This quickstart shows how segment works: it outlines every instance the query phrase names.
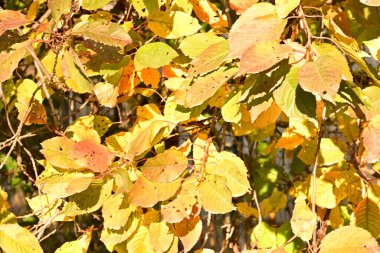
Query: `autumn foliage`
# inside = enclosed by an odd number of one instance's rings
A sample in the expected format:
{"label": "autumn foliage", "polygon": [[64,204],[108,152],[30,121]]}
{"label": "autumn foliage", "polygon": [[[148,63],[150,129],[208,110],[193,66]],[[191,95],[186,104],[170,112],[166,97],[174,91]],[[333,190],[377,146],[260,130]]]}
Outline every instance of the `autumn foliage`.
{"label": "autumn foliage", "polygon": [[345,252],[379,252],[380,222],[380,0],[323,1],[319,0],[282,0],[268,1],[246,0],[6,0],[1,2],[0,19],[0,249],[6,253],[77,252],[274,252]]}

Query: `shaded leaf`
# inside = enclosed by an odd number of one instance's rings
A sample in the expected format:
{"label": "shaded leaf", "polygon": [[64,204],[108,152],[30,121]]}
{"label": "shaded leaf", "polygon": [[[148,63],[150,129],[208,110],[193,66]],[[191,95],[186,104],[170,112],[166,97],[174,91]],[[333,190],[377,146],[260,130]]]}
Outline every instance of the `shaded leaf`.
{"label": "shaded leaf", "polygon": [[132,41],[127,31],[120,25],[116,23],[110,23],[106,24],[104,21],[98,20],[100,21],[83,21],[79,23],[74,26],[72,31],[72,35],[78,35],[107,45],[114,46],[119,46],[123,47],[133,42]]}
{"label": "shaded leaf", "polygon": [[48,0],[48,6],[50,10],[51,8],[53,18],[56,22],[59,21],[62,15],[67,14],[70,12],[71,2],[71,0]]}

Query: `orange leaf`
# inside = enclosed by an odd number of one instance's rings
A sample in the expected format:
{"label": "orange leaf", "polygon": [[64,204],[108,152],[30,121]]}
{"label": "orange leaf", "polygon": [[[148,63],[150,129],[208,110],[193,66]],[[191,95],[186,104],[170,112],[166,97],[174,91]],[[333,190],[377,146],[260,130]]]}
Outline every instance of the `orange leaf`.
{"label": "orange leaf", "polygon": [[144,83],[148,85],[151,85],[154,89],[158,88],[158,85],[160,81],[161,76],[158,70],[157,69],[148,67],[141,70],[141,78]]}

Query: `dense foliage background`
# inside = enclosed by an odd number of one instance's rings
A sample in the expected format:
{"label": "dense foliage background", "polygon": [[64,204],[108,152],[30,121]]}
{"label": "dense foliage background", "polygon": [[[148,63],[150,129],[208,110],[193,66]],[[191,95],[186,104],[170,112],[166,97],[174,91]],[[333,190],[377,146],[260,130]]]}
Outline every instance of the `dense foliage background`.
{"label": "dense foliage background", "polygon": [[380,252],[377,241],[380,237],[380,85],[380,0],[279,0],[273,1],[237,0],[6,0],[1,2],[0,19],[0,248],[7,253],[50,252],[246,252]]}

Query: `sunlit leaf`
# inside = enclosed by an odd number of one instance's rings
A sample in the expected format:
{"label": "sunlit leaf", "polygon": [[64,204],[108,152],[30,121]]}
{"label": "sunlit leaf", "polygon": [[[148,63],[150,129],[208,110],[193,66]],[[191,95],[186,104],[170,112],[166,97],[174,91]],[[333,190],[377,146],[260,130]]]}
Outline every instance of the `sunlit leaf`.
{"label": "sunlit leaf", "polygon": [[154,182],[161,183],[168,183],[173,181],[179,177],[187,167],[188,163],[186,156],[184,156],[182,152],[174,150],[168,150],[161,154],[159,154],[153,158],[148,159],[141,168],[142,170],[142,174],[148,179]]}
{"label": "sunlit leaf", "polygon": [[308,62],[302,66],[299,72],[299,83],[304,90],[320,96],[330,101],[334,101],[334,98],[337,93],[339,89],[340,83],[342,79],[342,69],[336,63],[335,59],[330,56],[322,55],[314,62]]}
{"label": "sunlit leaf", "polygon": [[106,24],[105,22],[101,21],[82,21],[74,26],[72,31],[72,35],[76,35],[84,37],[107,45],[114,46],[125,46],[131,43],[132,41],[127,31],[120,25],[116,23],[110,23]]}
{"label": "sunlit leaf", "polygon": [[229,57],[234,58],[240,58],[247,49],[259,42],[275,40],[279,38],[286,24],[286,20],[281,20],[275,11],[275,6],[269,3],[259,3],[253,5],[242,14],[232,27],[229,36]]}
{"label": "sunlit leaf", "polygon": [[181,42],[179,47],[184,54],[192,58],[196,58],[198,56],[208,48],[212,45],[226,40],[222,37],[220,37],[215,34],[211,32],[207,32],[209,33],[197,33],[193,35],[185,37]]}
{"label": "sunlit leaf", "polygon": [[277,0],[275,1],[276,7],[276,13],[280,16],[278,17],[284,18],[299,5],[301,1],[299,0]]}
{"label": "sunlit leaf", "polygon": [[71,4],[71,0],[48,0],[48,7],[51,9],[53,18],[56,22],[60,20],[61,16],[69,13],[70,12]]}
{"label": "sunlit leaf", "polygon": [[333,231],[326,235],[321,242],[320,247],[320,253],[358,253],[375,252],[380,250],[378,245],[376,241],[369,232],[364,229],[352,226],[344,226]]}
{"label": "sunlit leaf", "polygon": [[18,11],[10,10],[2,10],[4,9],[0,10],[0,37],[6,30],[10,30],[18,28],[30,22],[25,15]]}
{"label": "sunlit leaf", "polygon": [[87,10],[94,10],[98,9],[102,7],[110,2],[110,0],[82,0],[82,8],[83,8]]}
{"label": "sunlit leaf", "polygon": [[242,74],[247,73],[258,73],[266,70],[270,68],[284,59],[288,58],[290,53],[294,50],[286,44],[280,44],[275,41],[270,41],[268,42],[261,42],[256,44],[249,48],[242,54],[241,59],[241,63],[239,72]]}
{"label": "sunlit leaf", "polygon": [[363,228],[370,232],[374,238],[379,238],[380,236],[380,211],[378,203],[376,203],[370,199],[366,198],[361,201],[358,204],[354,210],[354,211],[351,218],[351,225],[352,225]]}
{"label": "sunlit leaf", "polygon": [[196,19],[190,15],[184,12],[179,11],[163,12],[159,11],[151,13],[148,17],[148,27],[157,35],[164,38],[168,39],[172,39],[179,38],[183,36],[191,35],[197,32],[201,27]]}
{"label": "sunlit leaf", "polygon": [[0,248],[6,252],[30,253],[44,253],[37,239],[31,232],[17,224],[0,224]]}
{"label": "sunlit leaf", "polygon": [[227,213],[236,209],[232,203],[232,194],[230,190],[226,186],[227,181],[224,177],[217,175],[212,175],[205,178],[207,179],[199,185],[199,199],[201,203],[203,208],[207,211],[214,214],[221,213]]}
{"label": "sunlit leaf", "polygon": [[164,252],[168,250],[174,238],[174,235],[175,234],[171,233],[169,226],[164,222],[159,222],[157,223],[151,223],[149,227],[149,236],[150,242],[153,248],[158,252]]}
{"label": "sunlit leaf", "polygon": [[172,182],[168,183],[156,183],[151,181],[142,176],[141,175],[133,185],[130,191],[129,197],[131,202],[135,205],[145,207],[150,207],[156,204],[157,202],[166,200],[173,196],[181,186],[181,179],[178,179]]}
{"label": "sunlit leaf", "polygon": [[311,209],[306,205],[305,200],[301,198],[297,198],[295,202],[293,213],[291,220],[291,225],[293,233],[302,239],[302,240],[307,242],[307,241],[311,240],[313,232],[316,227],[317,223],[317,217],[316,213],[313,213]]}
{"label": "sunlit leaf", "polygon": [[91,238],[92,237],[91,232],[87,232],[79,237],[77,240],[73,241],[66,242],[59,248],[54,252],[57,253],[68,253],[75,252],[82,253],[86,253],[90,244]]}
{"label": "sunlit leaf", "polygon": [[174,58],[178,56],[178,53],[168,45],[164,43],[160,42],[156,42],[154,43],[150,43],[143,46],[138,49],[135,56],[135,65],[137,70],[141,70],[141,69],[150,67],[154,68],[158,68],[169,64]]}

